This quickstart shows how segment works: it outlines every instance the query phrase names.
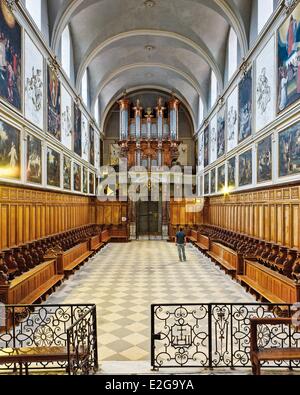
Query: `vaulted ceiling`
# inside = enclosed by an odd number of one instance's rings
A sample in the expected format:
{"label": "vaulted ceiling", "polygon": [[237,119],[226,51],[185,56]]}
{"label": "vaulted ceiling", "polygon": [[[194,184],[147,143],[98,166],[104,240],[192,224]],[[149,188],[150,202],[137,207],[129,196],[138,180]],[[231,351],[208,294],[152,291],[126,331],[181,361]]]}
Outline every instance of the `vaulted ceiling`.
{"label": "vaulted ceiling", "polygon": [[200,96],[206,105],[208,99],[210,71],[214,71],[219,83],[219,90],[223,89],[223,79],[226,60],[226,44],[230,26],[234,28],[238,37],[241,57],[248,51],[248,34],[252,4],[252,0],[105,0],[48,0],[48,12],[50,24],[51,46],[58,52],[61,34],[68,23],[72,34],[75,76],[77,88],[80,87],[82,76],[87,66],[89,71],[91,104],[99,97],[101,111],[103,115],[109,106],[118,98],[125,89],[129,91],[145,87],[156,87],[165,91],[174,91],[186,102],[196,125]]}

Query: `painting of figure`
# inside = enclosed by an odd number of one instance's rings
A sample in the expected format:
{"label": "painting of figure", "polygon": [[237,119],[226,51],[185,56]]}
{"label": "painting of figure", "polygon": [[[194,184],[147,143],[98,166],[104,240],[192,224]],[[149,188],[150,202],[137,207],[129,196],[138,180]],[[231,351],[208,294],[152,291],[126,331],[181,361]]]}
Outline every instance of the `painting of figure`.
{"label": "painting of figure", "polygon": [[94,173],[91,173],[90,171],[89,176],[89,194],[90,194],[94,195],[95,193],[95,177]]}
{"label": "painting of figure", "polygon": [[198,150],[199,148],[199,159],[198,157],[199,169],[200,171],[204,169],[204,133],[202,132],[199,137]]}
{"label": "painting of figure", "polygon": [[95,163],[95,132],[93,127],[91,125],[89,130],[90,134],[90,162],[94,167]]}
{"label": "painting of figure", "polygon": [[99,134],[95,131],[95,165],[96,169],[100,169],[100,138]]}
{"label": "painting of figure", "polygon": [[290,105],[300,98],[300,3],[287,18],[278,31],[278,108],[278,112],[282,111]]}
{"label": "painting of figure", "polygon": [[119,144],[111,144],[110,147],[110,166],[115,166],[119,165],[119,160],[121,153],[121,146],[120,148]]}
{"label": "painting of figure", "polygon": [[216,193],[216,169],[213,169],[211,172],[211,188],[210,193],[212,194]]}
{"label": "painting of figure", "polygon": [[82,141],[81,132],[82,114],[80,109],[75,103],[74,105],[74,151],[77,155],[81,156],[82,154]]}
{"label": "painting of figure", "polygon": [[218,158],[222,157],[225,153],[225,109],[224,107],[219,111],[218,115],[217,126],[217,158]]}
{"label": "painting of figure", "polygon": [[255,92],[256,112],[255,110],[256,118],[256,133],[262,129],[267,125],[274,120],[275,116],[276,98],[275,100],[276,88],[275,89],[276,84],[275,80],[276,76],[275,69],[275,40],[273,36],[258,56],[256,62],[256,87]]}
{"label": "painting of figure", "polygon": [[63,85],[62,84],[61,101],[61,126],[62,142],[67,149],[72,150],[72,133],[73,129],[72,114],[72,98]]}
{"label": "painting of figure", "polygon": [[210,178],[209,173],[205,175],[204,180],[204,193],[205,195],[209,195],[210,189]]}
{"label": "painting of figure", "polygon": [[239,143],[249,137],[252,133],[252,69],[250,69],[245,75],[239,84],[239,128],[238,141]]}
{"label": "painting of figure", "polygon": [[228,162],[227,168],[228,176],[228,188],[231,189],[235,189],[236,185],[236,158],[234,157],[235,158],[231,158]]}
{"label": "painting of figure", "polygon": [[228,98],[227,103],[227,113],[226,117],[227,121],[227,151],[229,152],[237,146],[238,126],[238,90],[239,89],[235,88]]}
{"label": "painting of figure", "polygon": [[41,184],[42,182],[42,149],[41,142],[42,141],[33,136],[29,135],[27,137],[27,162],[26,169],[27,181],[32,183]]}
{"label": "painting of figure", "polygon": [[47,147],[47,184],[50,186],[56,187],[60,187],[60,154],[51,148]]}
{"label": "painting of figure", "polygon": [[252,168],[252,150],[249,150],[239,156],[239,186],[244,186],[253,184],[252,183],[252,173],[253,175]]}
{"label": "painting of figure", "polygon": [[82,117],[81,131],[82,141],[82,158],[88,162],[89,160],[89,124],[87,119],[83,114]]}
{"label": "painting of figure", "polygon": [[223,192],[225,188],[226,179],[225,170],[225,165],[223,165],[218,168],[218,192]]}
{"label": "painting of figure", "polygon": [[21,110],[21,100],[22,78],[22,50],[21,45],[22,41],[21,28],[14,16],[9,9],[4,0],[0,0],[0,96],[10,104],[19,110]]}
{"label": "painting of figure", "polygon": [[52,70],[48,65],[48,132],[60,141],[61,139],[61,85],[59,80],[54,70]]}
{"label": "painting of figure", "polygon": [[210,124],[210,163],[212,163],[217,160],[217,117],[215,116],[212,120]]}
{"label": "painting of figure", "polygon": [[204,167],[207,167],[209,164],[209,128],[207,127],[204,131]]}
{"label": "painting of figure", "polygon": [[257,157],[257,179],[258,183],[264,182],[273,180],[272,179],[272,138],[273,137],[269,136],[263,140],[259,143],[258,142]]}
{"label": "painting of figure", "polygon": [[69,190],[71,190],[71,160],[69,157],[65,156],[64,155],[63,168],[63,173],[64,189]]}
{"label": "painting of figure", "polygon": [[73,185],[74,191],[79,192],[81,192],[81,167],[79,164],[75,163],[73,165]]}
{"label": "painting of figure", "polygon": [[20,131],[14,127],[5,122],[0,119],[0,178],[11,179],[20,179],[21,171],[21,160],[20,137]]}
{"label": "painting of figure", "polygon": [[282,177],[294,175],[300,173],[300,122],[294,125],[283,131],[279,135],[279,176]]}
{"label": "painting of figure", "polygon": [[83,167],[83,193],[88,193],[88,172],[87,168]]}

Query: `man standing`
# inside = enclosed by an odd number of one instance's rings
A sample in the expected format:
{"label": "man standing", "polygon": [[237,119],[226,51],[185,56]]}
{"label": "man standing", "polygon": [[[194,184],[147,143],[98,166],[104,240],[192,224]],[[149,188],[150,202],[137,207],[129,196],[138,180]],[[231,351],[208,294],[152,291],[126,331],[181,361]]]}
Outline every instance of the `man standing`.
{"label": "man standing", "polygon": [[180,228],[180,230],[176,235],[176,243],[178,250],[179,257],[181,262],[186,262],[186,256],[185,252],[186,238],[185,234],[182,228]]}

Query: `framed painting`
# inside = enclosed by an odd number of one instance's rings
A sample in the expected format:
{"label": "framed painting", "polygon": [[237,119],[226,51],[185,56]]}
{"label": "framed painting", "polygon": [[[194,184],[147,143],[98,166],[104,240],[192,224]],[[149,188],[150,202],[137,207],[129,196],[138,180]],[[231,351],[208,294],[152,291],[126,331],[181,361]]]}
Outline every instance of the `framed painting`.
{"label": "framed painting", "polygon": [[207,127],[204,131],[204,167],[207,167],[209,164],[209,127]]}
{"label": "framed painting", "polygon": [[216,193],[216,169],[214,169],[211,171],[210,184],[210,193],[212,194]]}
{"label": "framed painting", "polygon": [[99,134],[95,131],[95,167],[96,169],[100,169],[100,138]]}
{"label": "framed painting", "polygon": [[256,76],[255,81],[256,85],[255,92],[255,103],[256,107],[255,116],[256,133],[274,120],[276,113],[276,89],[275,54],[275,38],[273,36],[266,45],[256,59]]}
{"label": "framed painting", "polygon": [[294,125],[279,133],[279,177],[293,176],[300,173],[300,122]]}
{"label": "framed painting", "polygon": [[71,190],[71,163],[72,163],[70,158],[66,156],[64,156],[63,167],[63,173],[64,189],[69,190]]}
{"label": "framed painting", "polygon": [[43,130],[44,124],[44,59],[42,55],[30,38],[26,32],[25,37],[25,70],[24,91],[24,95],[25,117],[36,126]]}
{"label": "framed painting", "polygon": [[20,179],[21,175],[21,143],[20,130],[0,119],[0,178],[9,179]]}
{"label": "framed painting", "polygon": [[60,155],[61,154],[49,147],[47,147],[47,182],[48,186],[56,187],[60,188]]}
{"label": "framed painting", "polygon": [[89,175],[89,194],[90,194],[94,195],[95,193],[95,177],[94,173],[90,172]]}
{"label": "framed painting", "polygon": [[81,175],[81,167],[79,164],[75,163],[73,163],[73,187],[74,191],[79,192],[81,192],[82,188]]}
{"label": "framed painting", "polygon": [[199,169],[200,171],[204,169],[204,134],[205,133],[201,132],[199,138],[198,147],[199,151],[198,158]]}
{"label": "framed painting", "polygon": [[62,85],[61,96],[61,140],[64,146],[70,150],[72,150],[72,133],[73,129],[72,110],[72,99],[71,95],[67,92],[66,88]]}
{"label": "framed painting", "polygon": [[41,184],[42,182],[42,149],[41,140],[31,135],[27,135],[27,156],[26,171],[27,181],[32,183]]}
{"label": "framed painting", "polygon": [[21,111],[22,74],[22,32],[19,24],[4,0],[0,0],[0,96],[6,101],[20,111]]}
{"label": "framed painting", "polygon": [[252,160],[252,150],[248,150],[248,151],[244,153],[239,156],[239,185],[240,187],[244,186],[251,185],[253,181]]}
{"label": "framed painting", "polygon": [[88,162],[89,160],[89,124],[87,119],[83,114],[82,116],[81,132],[82,140],[82,158],[86,161]]}
{"label": "framed painting", "polygon": [[225,153],[225,107],[224,107],[219,111],[217,121],[217,158],[218,158],[222,157]]}
{"label": "framed painting", "polygon": [[89,154],[90,160],[90,162],[94,167],[95,163],[95,133],[94,129],[90,124],[89,133],[90,137],[89,139],[90,145],[89,143],[90,151],[90,156]]}
{"label": "framed painting", "polygon": [[204,193],[205,195],[209,195],[210,191],[210,177],[209,173],[207,174],[205,174],[204,179]]}
{"label": "framed painting", "polygon": [[227,112],[226,116],[227,122],[227,152],[229,152],[234,149],[237,145],[238,133],[238,88],[235,88],[228,98],[227,103]]}
{"label": "framed painting", "polygon": [[286,19],[279,29],[277,35],[277,46],[278,68],[277,72],[278,76],[278,81],[277,85],[278,89],[278,112],[282,111],[300,98],[300,48],[299,44],[300,38],[300,3]]}
{"label": "framed painting", "polygon": [[210,127],[210,144],[209,142],[210,148],[210,163],[212,163],[216,161],[217,159],[217,116],[216,116],[211,120]]}
{"label": "framed painting", "polygon": [[247,138],[252,134],[252,94],[253,90],[252,85],[252,68],[245,74],[245,75],[239,84],[239,124],[238,141],[239,143],[243,141]]}
{"label": "framed painting", "polygon": [[219,192],[223,192],[225,188],[226,180],[225,168],[225,164],[218,168],[217,175],[218,175],[217,180],[217,191]]}
{"label": "framed painting", "polygon": [[88,169],[84,167],[83,168],[83,193],[88,193]]}
{"label": "framed painting", "polygon": [[273,164],[272,157],[272,136],[269,136],[264,139],[258,143],[257,150],[257,182],[260,183],[270,181],[272,180],[272,162]]}
{"label": "framed painting", "polygon": [[229,160],[228,159],[227,168],[228,186],[229,189],[235,189],[236,187],[236,158],[234,157]]}
{"label": "framed painting", "polygon": [[82,153],[82,141],[81,132],[82,114],[80,109],[74,102],[74,152],[81,157]]}
{"label": "framed painting", "polygon": [[57,140],[61,141],[61,84],[57,75],[55,71],[48,65],[48,133],[54,136]]}

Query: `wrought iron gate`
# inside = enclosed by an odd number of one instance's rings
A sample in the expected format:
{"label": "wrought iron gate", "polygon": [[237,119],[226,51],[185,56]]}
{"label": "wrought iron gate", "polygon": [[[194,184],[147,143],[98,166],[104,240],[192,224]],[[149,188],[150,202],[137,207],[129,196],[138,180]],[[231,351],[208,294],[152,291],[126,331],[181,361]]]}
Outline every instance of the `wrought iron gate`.
{"label": "wrought iron gate", "polygon": [[[185,304],[179,305],[171,304],[151,305],[151,364],[154,369],[179,367],[194,368],[244,368],[251,367],[250,352],[250,319],[255,317],[262,318],[272,318],[282,316],[290,316],[294,313],[292,305],[270,304]],[[265,347],[300,347],[300,333],[292,327],[282,325],[278,327],[262,327],[258,334],[259,345]],[[300,361],[290,362],[268,362],[264,366],[275,368],[300,368]]]}

